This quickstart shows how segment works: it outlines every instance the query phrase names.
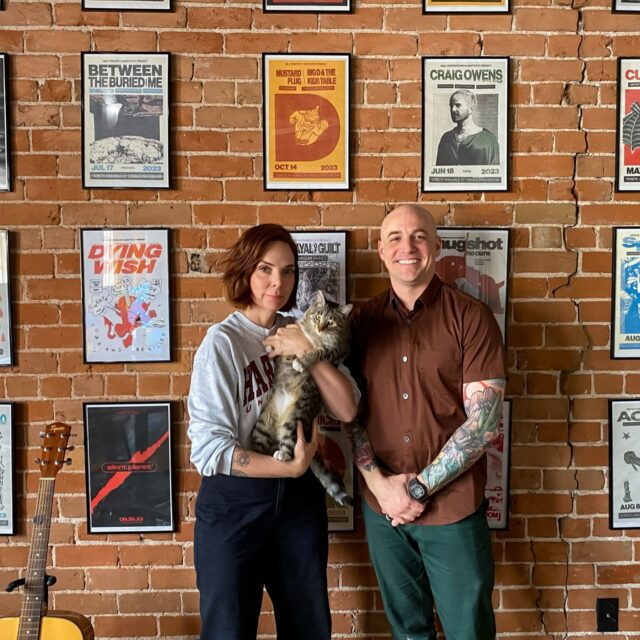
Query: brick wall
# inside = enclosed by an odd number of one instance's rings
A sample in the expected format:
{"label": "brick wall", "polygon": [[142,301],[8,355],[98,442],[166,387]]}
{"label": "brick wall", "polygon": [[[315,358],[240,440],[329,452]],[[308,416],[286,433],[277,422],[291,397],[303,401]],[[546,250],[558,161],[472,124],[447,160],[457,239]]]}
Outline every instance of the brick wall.
{"label": "brick wall", "polygon": [[[350,299],[365,299],[385,284],[374,246],[386,203],[419,201],[429,206],[439,224],[511,226],[512,260],[509,342],[509,394],[513,399],[511,529],[494,535],[497,578],[495,601],[501,638],[574,638],[595,633],[595,597],[619,597],[622,628],[629,638],[640,637],[640,593],[635,587],[640,550],[634,532],[608,531],[607,452],[607,397],[640,394],[640,379],[633,362],[609,360],[611,225],[635,223],[638,197],[613,194],[616,56],[637,55],[640,16],[611,14],[608,0],[518,0],[511,15],[422,16],[420,2],[357,0],[354,15],[264,15],[257,2],[178,2],[172,14],[81,12],[79,2],[8,1],[0,16],[0,51],[11,53],[14,191],[0,194],[0,227],[11,229],[15,336],[18,367],[1,371],[0,395],[17,403],[19,535],[0,538],[0,585],[16,577],[25,565],[38,476],[34,469],[41,427],[56,418],[71,423],[82,440],[82,401],[175,399],[177,408],[174,427],[178,532],[172,535],[88,536],[86,527],[82,446],[72,454],[74,464],[58,476],[51,540],[53,572],[59,580],[50,597],[54,607],[79,611],[92,618],[98,638],[190,637],[198,631],[197,600],[192,569],[194,505],[199,476],[189,467],[184,406],[192,357],[208,325],[227,314],[219,282],[213,275],[188,273],[188,253],[199,250],[212,256],[229,245],[245,227],[271,220],[296,229],[327,227],[349,229]],[[176,187],[171,191],[82,190],[80,178],[80,52],[117,50],[173,52],[173,165]],[[174,361],[170,365],[83,365],[80,298],[79,230],[82,226],[167,226],[173,229]],[[353,192],[264,192],[262,188],[261,52],[353,52]],[[510,55],[512,60],[511,114],[512,182],[510,193],[421,195],[420,191],[421,55]],[[360,523],[354,534],[332,535],[329,575],[336,638],[389,638]],[[0,615],[16,614],[21,595],[0,594]],[[272,617],[264,615],[260,629],[273,633]]]}

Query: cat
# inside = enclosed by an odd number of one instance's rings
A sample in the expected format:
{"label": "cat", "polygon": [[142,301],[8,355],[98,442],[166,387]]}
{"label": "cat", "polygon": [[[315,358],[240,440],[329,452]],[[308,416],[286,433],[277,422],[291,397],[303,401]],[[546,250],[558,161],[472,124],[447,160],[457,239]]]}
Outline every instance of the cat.
{"label": "cat", "polygon": [[[271,455],[278,460],[285,461],[293,459],[297,430],[297,422],[301,420],[306,438],[310,437],[313,419],[321,412],[322,403],[319,391],[309,371],[312,365],[322,360],[328,360],[336,366],[347,356],[349,343],[348,317],[353,305],[340,305],[326,299],[322,291],[318,291],[312,300],[311,304],[298,322],[304,334],[314,346],[313,350],[299,358],[291,356],[278,356],[275,360],[274,380],[271,394],[252,432],[252,449],[260,453]],[[310,465],[312,471],[332,498],[343,506],[353,505],[353,499],[347,494],[341,479],[327,468],[317,452]]]}

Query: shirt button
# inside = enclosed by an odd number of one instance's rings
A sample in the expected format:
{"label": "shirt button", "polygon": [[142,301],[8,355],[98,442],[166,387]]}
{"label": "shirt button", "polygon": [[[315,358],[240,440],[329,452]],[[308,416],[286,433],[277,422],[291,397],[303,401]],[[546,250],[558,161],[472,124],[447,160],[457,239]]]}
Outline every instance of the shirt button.
{"label": "shirt button", "polygon": [[406,326],[410,326],[411,325],[411,321],[412,320],[408,319],[406,321]]}
{"label": "shirt button", "polygon": [[409,394],[407,393],[403,393],[402,395],[402,399],[405,400],[407,400],[409,398]]}
{"label": "shirt button", "polygon": [[406,356],[402,356],[402,362],[406,363],[408,361],[408,357]]}
{"label": "shirt button", "polygon": [[408,435],[404,435],[402,439],[405,444],[409,444],[411,441],[411,437]]}

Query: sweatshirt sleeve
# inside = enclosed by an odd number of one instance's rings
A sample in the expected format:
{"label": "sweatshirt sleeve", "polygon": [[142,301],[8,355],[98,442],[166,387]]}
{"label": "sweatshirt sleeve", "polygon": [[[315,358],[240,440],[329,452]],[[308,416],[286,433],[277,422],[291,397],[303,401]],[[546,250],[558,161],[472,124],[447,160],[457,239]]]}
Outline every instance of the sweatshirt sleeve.
{"label": "sweatshirt sleeve", "polygon": [[199,348],[195,356],[188,399],[189,422],[188,435],[191,441],[191,461],[201,475],[208,476],[220,473],[229,475],[231,471],[233,451],[237,443],[239,418],[238,385],[238,378],[234,365],[230,345],[226,336],[210,331]]}

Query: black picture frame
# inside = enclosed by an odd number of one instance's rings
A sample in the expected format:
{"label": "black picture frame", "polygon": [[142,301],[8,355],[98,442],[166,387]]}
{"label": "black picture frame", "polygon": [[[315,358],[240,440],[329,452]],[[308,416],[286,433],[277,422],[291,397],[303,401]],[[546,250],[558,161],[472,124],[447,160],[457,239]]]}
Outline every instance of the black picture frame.
{"label": "black picture frame", "polygon": [[614,192],[619,193],[636,192],[640,191],[640,147],[637,143],[637,137],[640,133],[640,57],[618,57],[617,61],[616,134]]}
{"label": "black picture frame", "polygon": [[352,4],[352,0],[331,0],[324,2],[321,0],[297,0],[293,1],[273,0],[263,0],[263,13],[317,13],[321,14],[344,13],[350,13],[353,11]]}
{"label": "black picture frame", "polygon": [[[509,190],[510,178],[509,95],[510,79],[510,58],[506,56],[470,56],[466,57],[422,56],[422,193],[455,192],[505,192]],[[473,132],[460,140],[455,135],[470,117]],[[451,126],[454,113],[449,106],[456,97],[461,104],[455,117],[463,124]],[[449,111],[448,117],[441,117],[444,109]],[[467,113],[463,119],[461,113]]]}
{"label": "black picture frame", "polygon": [[120,533],[167,533],[175,531],[176,525],[174,513],[171,428],[172,424],[172,406],[170,401],[150,401],[146,402],[83,403],[85,449],[87,524],[89,534]]}
{"label": "black picture frame", "polygon": [[84,363],[91,364],[171,362],[172,356],[172,325],[170,259],[170,232],[168,228],[134,228],[80,229],[81,253],[83,343]]}
{"label": "black picture frame", "polygon": [[0,536],[16,535],[16,498],[17,488],[15,482],[15,446],[14,403],[2,402],[0,406]]}
{"label": "black picture frame", "polygon": [[612,0],[612,13],[640,13],[640,3],[636,0]]}
{"label": "black picture frame", "polygon": [[640,398],[629,398],[609,399],[608,403],[609,423],[608,427],[609,449],[609,526],[610,530],[623,529],[640,529],[640,488],[636,479],[640,471],[636,451],[640,451]]}
{"label": "black picture frame", "polygon": [[331,300],[340,304],[346,304],[348,299],[348,273],[347,268],[348,240],[347,231],[341,230],[328,230],[324,229],[316,231],[290,231],[291,235],[298,249],[298,257],[299,277],[296,301],[296,312],[303,313],[308,307],[312,297],[319,289],[327,294]]}
{"label": "black picture frame", "polygon": [[[86,189],[171,189],[171,54],[167,52],[81,52],[81,111],[82,187]],[[112,87],[112,83],[118,84],[129,83],[144,86]],[[116,69],[128,71],[123,75],[116,75]]]}
{"label": "black picture frame", "polygon": [[[0,53],[0,164],[0,191],[11,191],[11,141],[10,108],[9,81],[8,81],[10,57],[5,53]],[[0,10],[5,9],[1,5]]]}
{"label": "black picture frame", "polygon": [[168,12],[172,11],[171,0],[82,0],[82,11],[111,11],[126,12],[130,11],[159,12]]}
{"label": "black picture frame", "polygon": [[[262,53],[263,129],[263,190],[268,191],[351,191],[351,53]],[[273,67],[273,78],[282,77],[282,82],[295,82],[291,85],[277,85],[271,81]],[[323,92],[332,99],[321,96]],[[315,84],[326,82],[334,84]]]}
{"label": "black picture frame", "polygon": [[10,367],[14,365],[14,354],[12,316],[12,299],[11,276],[10,259],[11,251],[11,234],[8,230],[0,229],[0,367]]}
{"label": "black picture frame", "polygon": [[610,350],[610,357],[614,360],[630,360],[640,358],[640,227],[616,226],[612,228],[612,276]]}

